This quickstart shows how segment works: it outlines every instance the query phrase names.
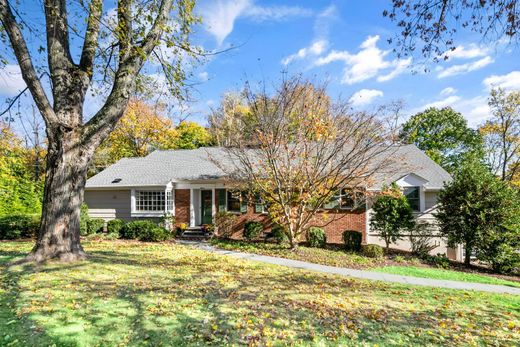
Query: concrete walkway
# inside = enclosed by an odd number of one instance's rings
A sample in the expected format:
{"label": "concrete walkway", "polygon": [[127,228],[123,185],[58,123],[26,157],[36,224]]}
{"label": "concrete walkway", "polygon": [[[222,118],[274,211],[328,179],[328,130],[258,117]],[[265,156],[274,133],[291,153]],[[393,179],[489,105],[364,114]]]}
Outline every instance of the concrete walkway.
{"label": "concrete walkway", "polygon": [[501,285],[495,285],[445,280],[422,278],[415,277],[381,273],[354,269],[330,266],[276,257],[233,251],[219,249],[205,242],[184,241],[182,244],[191,245],[203,250],[209,251],[215,253],[230,256],[237,258],[301,269],[356,278],[405,284],[443,288],[465,290],[481,291],[494,293],[520,295],[520,288],[512,287]]}

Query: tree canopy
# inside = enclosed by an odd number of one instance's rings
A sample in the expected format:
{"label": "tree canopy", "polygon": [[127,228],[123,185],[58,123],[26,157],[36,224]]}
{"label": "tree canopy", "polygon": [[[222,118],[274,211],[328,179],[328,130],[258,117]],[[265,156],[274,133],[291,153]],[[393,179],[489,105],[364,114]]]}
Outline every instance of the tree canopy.
{"label": "tree canopy", "polygon": [[41,202],[42,188],[41,181],[34,179],[31,162],[31,151],[23,146],[21,139],[4,123],[0,122],[0,215],[5,215],[17,213],[39,213],[41,209]]}
{"label": "tree canopy", "polygon": [[459,31],[468,30],[477,33],[483,41],[493,41],[498,42],[505,38],[516,44],[520,37],[520,7],[517,0],[464,1],[452,0],[391,0],[391,7],[383,12],[383,16],[387,17],[398,25],[399,31],[395,38],[388,41],[395,44],[395,50],[399,56],[413,55],[417,51],[426,58],[431,58],[435,60],[448,59],[452,51],[456,49]]}
{"label": "tree canopy", "polygon": [[520,187],[520,91],[515,91],[507,92],[502,89],[492,89],[489,101],[489,105],[492,111],[492,115],[479,130],[484,139],[487,163],[492,168],[493,172],[503,180],[515,183]]}
{"label": "tree canopy", "polygon": [[440,109],[436,108],[430,108],[414,115],[404,124],[399,135],[400,138],[407,143],[412,143],[425,152],[429,157],[440,165],[449,172],[453,172],[457,166],[468,153],[480,153],[482,150],[482,140],[478,132],[468,127],[467,122],[463,116],[449,107]]}
{"label": "tree canopy", "polygon": [[439,222],[440,232],[447,238],[450,245],[463,244],[466,253],[465,262],[469,266],[471,255],[475,252],[480,259],[492,262],[496,268],[504,266],[503,262],[508,260],[506,255],[505,260],[503,254],[509,250],[508,256],[512,260],[520,241],[520,202],[518,191],[496,177],[476,157],[468,157],[455,173],[453,181],[446,184],[439,194],[439,205],[436,217]]}
{"label": "tree canopy", "polygon": [[[323,226],[334,220],[332,216],[327,220],[319,220],[315,215],[331,200],[357,200],[359,194],[364,195],[364,188],[371,183],[375,172],[382,167],[390,169],[393,151],[392,140],[395,136],[392,128],[388,128],[379,115],[360,112],[352,112],[348,104],[340,101],[333,102],[326,94],[325,88],[296,77],[282,81],[273,93],[262,91],[256,92],[246,86],[244,93],[244,102],[233,108],[233,112],[227,112],[224,119],[236,129],[249,129],[253,131],[235,131],[226,141],[226,149],[233,163],[232,167],[221,165],[231,176],[250,192],[253,198],[261,201],[268,206],[267,210],[272,220],[283,227],[292,247],[296,247],[299,237],[312,226]],[[247,114],[238,114],[242,109]]]}
{"label": "tree canopy", "polygon": [[414,228],[415,222],[412,209],[408,201],[395,182],[392,186],[383,188],[380,194],[372,206],[373,213],[370,216],[370,228],[379,233],[379,235],[385,242],[387,250],[390,244],[402,239],[402,234]]}

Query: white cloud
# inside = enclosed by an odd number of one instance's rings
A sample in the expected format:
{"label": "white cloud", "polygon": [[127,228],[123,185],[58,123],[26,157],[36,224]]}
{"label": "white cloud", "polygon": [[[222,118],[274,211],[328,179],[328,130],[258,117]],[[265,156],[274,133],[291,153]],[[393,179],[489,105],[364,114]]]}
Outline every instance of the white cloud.
{"label": "white cloud", "polygon": [[470,63],[462,64],[458,65],[454,65],[444,69],[440,69],[440,73],[436,76],[439,78],[443,78],[456,75],[467,73],[476,70],[480,69],[494,62],[493,58],[488,56]]}
{"label": "white cloud", "polygon": [[504,75],[493,75],[488,77],[483,80],[483,83],[488,89],[497,88],[499,87],[507,90],[514,89],[520,89],[520,71],[516,70]]}
{"label": "white cloud", "polygon": [[264,7],[255,5],[247,8],[244,13],[244,16],[249,17],[254,20],[259,22],[266,21],[277,21],[284,20],[290,17],[307,17],[312,15],[312,11],[308,9],[300,7],[292,6],[278,6]]}
{"label": "white cloud", "polygon": [[220,46],[228,35],[233,31],[235,21],[241,17],[246,17],[258,22],[267,21],[278,21],[285,20],[292,17],[299,17],[312,15],[312,11],[298,6],[263,6],[255,5],[253,0],[217,0],[213,1],[208,1],[201,7],[200,12],[206,25],[206,30],[215,37],[218,45]]}
{"label": "white cloud", "polygon": [[451,95],[456,93],[458,91],[455,88],[451,87],[447,87],[442,90],[439,95],[444,96],[446,96]]}
{"label": "white cloud", "polygon": [[470,44],[468,48],[464,47],[463,45],[457,46],[453,51],[449,51],[444,54],[450,59],[452,58],[459,59],[470,59],[479,57],[483,57],[487,55],[490,50],[484,47],[480,47],[474,44]]}
{"label": "white cloud", "polygon": [[461,99],[459,96],[454,95],[450,96],[449,96],[444,99],[432,102],[425,104],[418,109],[422,110],[430,108],[441,108],[454,105],[457,102]]}
{"label": "white cloud", "polygon": [[204,71],[198,74],[199,79],[202,81],[207,81],[209,79],[209,75],[208,72]]}
{"label": "white cloud", "polygon": [[361,106],[363,106],[371,103],[375,98],[383,96],[383,92],[379,90],[371,89],[362,89],[357,92],[353,94],[349,101],[354,107]]}
{"label": "white cloud", "polygon": [[328,38],[330,24],[336,16],[337,11],[335,5],[330,5],[317,15],[314,24],[314,39],[310,45],[299,50],[295,53],[288,56],[282,59],[281,62],[283,65],[287,65],[297,60],[302,60],[309,57],[316,57],[324,53],[328,46]]}
{"label": "white cloud", "polygon": [[390,72],[377,78],[379,82],[387,81],[392,79],[404,72],[411,63],[411,59],[403,60],[384,60],[390,51],[383,51],[377,47],[377,43],[380,38],[378,34],[375,36],[369,36],[360,46],[360,50],[357,54],[352,54],[347,51],[331,51],[327,56],[317,59],[315,63],[317,66],[328,64],[335,61],[341,61],[345,63],[344,74],[341,82],[344,84],[354,84],[377,76],[386,70],[393,69]]}
{"label": "white cloud", "polygon": [[469,126],[476,127],[484,122],[486,118],[488,118],[490,114],[490,110],[487,101],[487,96],[483,95],[466,99],[456,95],[451,95],[443,99],[427,103],[410,111],[411,114],[421,112],[428,108],[433,107],[437,108],[450,107],[459,112],[467,119]]}
{"label": "white cloud", "polygon": [[410,56],[409,58],[408,58],[404,60],[398,60],[396,64],[395,69],[389,73],[385,75],[379,76],[377,79],[378,82],[385,82],[390,80],[401,74],[406,71],[409,66],[411,65],[412,59]]}
{"label": "white cloud", "polygon": [[18,65],[8,64],[1,68],[0,69],[0,94],[8,97],[17,95],[20,91],[26,87],[26,85],[22,77],[21,72]]}
{"label": "white cloud", "polygon": [[325,40],[318,40],[313,43],[309,46],[301,49],[296,53],[288,56],[282,59],[282,64],[287,65],[296,60],[303,59],[311,55],[314,56],[318,56],[322,54],[328,46],[328,42]]}

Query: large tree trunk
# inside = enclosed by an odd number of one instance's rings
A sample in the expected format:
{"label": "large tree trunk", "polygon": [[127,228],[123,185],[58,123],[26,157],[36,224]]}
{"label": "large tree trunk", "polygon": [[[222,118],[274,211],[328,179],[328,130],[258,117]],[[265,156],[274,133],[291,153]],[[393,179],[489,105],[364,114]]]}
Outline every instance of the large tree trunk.
{"label": "large tree trunk", "polygon": [[64,261],[72,261],[82,259],[86,256],[80,244],[80,208],[83,198],[87,170],[93,151],[82,143],[81,136],[79,129],[68,131],[59,131],[49,138],[49,147],[47,157],[47,163],[42,215],[40,229],[36,245],[28,256],[27,260],[39,262],[54,258]]}

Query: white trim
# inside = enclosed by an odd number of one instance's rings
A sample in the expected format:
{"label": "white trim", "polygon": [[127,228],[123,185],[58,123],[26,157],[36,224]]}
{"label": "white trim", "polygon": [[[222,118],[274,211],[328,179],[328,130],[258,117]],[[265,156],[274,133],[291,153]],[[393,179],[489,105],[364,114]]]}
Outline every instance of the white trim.
{"label": "white trim", "polygon": [[190,188],[190,223],[189,221],[190,227],[194,227],[195,225],[195,214],[193,202],[194,194],[194,189],[192,188]]}
{"label": "white trim", "polygon": [[211,189],[216,188],[221,189],[225,189],[226,185],[222,183],[176,183],[175,185],[175,189]]}
{"label": "white trim", "polygon": [[144,212],[133,212],[131,213],[131,217],[161,217],[165,216],[163,211],[151,212],[142,211]]}
{"label": "white trim", "polygon": [[135,189],[132,189],[131,192],[131,215],[133,215],[136,211],[136,207],[135,209],[136,204],[135,191]]}
{"label": "white trim", "polygon": [[217,208],[215,202],[216,195],[216,191],[215,188],[210,189],[212,190],[212,222],[214,222],[214,218],[215,218],[217,212]]}

